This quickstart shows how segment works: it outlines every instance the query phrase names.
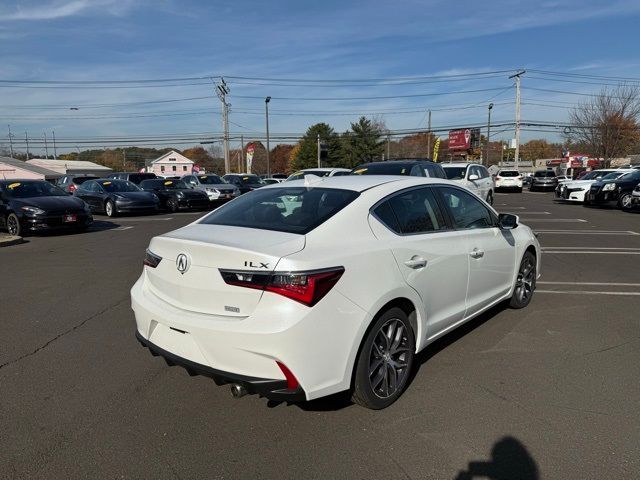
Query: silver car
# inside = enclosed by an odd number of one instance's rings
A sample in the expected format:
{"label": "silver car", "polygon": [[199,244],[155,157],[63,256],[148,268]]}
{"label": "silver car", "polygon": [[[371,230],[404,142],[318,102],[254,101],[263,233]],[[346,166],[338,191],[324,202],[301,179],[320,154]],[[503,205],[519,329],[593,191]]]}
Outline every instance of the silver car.
{"label": "silver car", "polygon": [[189,188],[200,190],[206,193],[211,203],[223,203],[239,196],[240,192],[237,187],[229,183],[219,176],[214,174],[193,174],[184,176],[182,178]]}

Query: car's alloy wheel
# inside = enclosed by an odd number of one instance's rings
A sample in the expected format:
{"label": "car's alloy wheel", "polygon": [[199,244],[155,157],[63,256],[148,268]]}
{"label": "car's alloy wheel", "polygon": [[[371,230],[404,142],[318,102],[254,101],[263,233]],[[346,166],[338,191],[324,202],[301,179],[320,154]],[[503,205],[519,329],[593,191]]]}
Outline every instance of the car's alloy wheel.
{"label": "car's alloy wheel", "polygon": [[178,204],[177,200],[172,198],[167,201],[167,207],[169,211],[173,213],[177,211],[178,209]]}
{"label": "car's alloy wheel", "polygon": [[7,230],[10,235],[20,236],[22,229],[18,218],[13,212],[7,216],[6,221]]}
{"label": "car's alloy wheel", "polygon": [[510,306],[514,308],[522,308],[528,305],[532,299],[535,288],[536,278],[536,257],[528,250],[523,257],[518,271],[513,294],[510,300]]}
{"label": "car's alloy wheel", "polygon": [[398,308],[391,308],[378,317],[366,337],[363,344],[355,367],[353,401],[359,404],[372,409],[382,409],[392,404],[402,393],[407,385],[415,353],[415,340],[413,330],[404,311]]}
{"label": "car's alloy wheel", "polygon": [[115,216],[116,212],[115,206],[113,202],[111,200],[107,200],[105,204],[105,212],[108,217],[111,217]]}
{"label": "car's alloy wheel", "polygon": [[625,209],[623,210],[630,209],[632,206],[632,198],[631,194],[626,193],[621,196],[618,203],[619,203],[620,208]]}

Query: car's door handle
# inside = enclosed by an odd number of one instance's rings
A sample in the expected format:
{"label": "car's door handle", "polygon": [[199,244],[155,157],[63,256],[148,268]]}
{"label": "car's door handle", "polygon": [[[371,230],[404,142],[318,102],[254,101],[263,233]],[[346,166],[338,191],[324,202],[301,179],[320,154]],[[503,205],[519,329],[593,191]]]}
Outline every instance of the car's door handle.
{"label": "car's door handle", "polygon": [[408,260],[403,263],[408,267],[413,269],[417,269],[426,267],[428,261],[423,258],[418,256],[415,256]]}
{"label": "car's door handle", "polygon": [[469,253],[472,258],[476,259],[481,258],[483,257],[485,252],[482,250],[477,249],[479,248],[474,248],[474,250]]}

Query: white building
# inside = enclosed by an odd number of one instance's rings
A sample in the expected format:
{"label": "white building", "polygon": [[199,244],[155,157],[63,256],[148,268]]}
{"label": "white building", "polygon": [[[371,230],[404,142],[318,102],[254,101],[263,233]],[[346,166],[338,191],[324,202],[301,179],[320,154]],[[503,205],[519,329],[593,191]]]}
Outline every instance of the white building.
{"label": "white building", "polygon": [[193,173],[192,172],[194,162],[186,157],[175,151],[171,151],[152,161],[147,168],[147,171],[154,173],[158,176],[164,177],[171,176],[181,176]]}
{"label": "white building", "polygon": [[85,174],[89,174],[101,176],[105,176],[112,173],[112,169],[108,167],[89,161],[66,160],[60,159],[55,160],[51,159],[30,159],[26,163],[33,165],[55,171],[63,175],[72,174],[76,174],[80,175]]}

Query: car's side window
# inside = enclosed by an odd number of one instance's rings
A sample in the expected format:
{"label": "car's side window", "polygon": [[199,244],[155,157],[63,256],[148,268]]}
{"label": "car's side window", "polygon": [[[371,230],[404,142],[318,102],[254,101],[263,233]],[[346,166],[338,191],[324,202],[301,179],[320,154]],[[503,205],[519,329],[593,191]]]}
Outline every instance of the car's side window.
{"label": "car's side window", "polygon": [[421,177],[428,176],[423,171],[420,166],[416,165],[415,165],[411,168],[410,175],[411,176],[417,176]]}
{"label": "car's side window", "polygon": [[447,228],[444,216],[430,188],[417,188],[395,195],[375,209],[375,213],[382,222],[386,224],[389,228],[397,233],[408,234],[414,234],[425,233],[443,230]]}
{"label": "car's side window", "polygon": [[449,208],[455,228],[462,229],[488,228],[496,225],[496,219],[489,209],[485,207],[480,200],[476,198],[471,194],[455,188],[449,187],[437,187],[444,198],[445,205]]}
{"label": "car's side window", "polygon": [[477,167],[480,173],[480,177],[483,178],[488,178],[490,175],[488,171],[485,167],[481,166],[479,167]]}

